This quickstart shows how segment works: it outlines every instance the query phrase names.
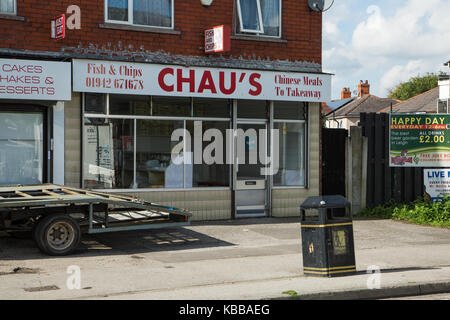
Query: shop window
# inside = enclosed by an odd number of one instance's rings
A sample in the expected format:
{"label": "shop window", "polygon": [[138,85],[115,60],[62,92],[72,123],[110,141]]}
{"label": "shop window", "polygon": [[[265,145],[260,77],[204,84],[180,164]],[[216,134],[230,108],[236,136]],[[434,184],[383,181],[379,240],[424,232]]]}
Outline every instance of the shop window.
{"label": "shop window", "polygon": [[232,100],[220,99],[212,99],[194,98],[193,105],[193,113],[194,117],[219,118],[231,118],[231,114]]}
{"label": "shop window", "polygon": [[106,21],[111,22],[158,27],[169,28],[173,28],[173,10],[174,0],[106,0]]}
{"label": "shop window", "polygon": [[249,34],[267,36],[276,37],[280,37],[281,15],[281,0],[236,0],[237,6],[238,23],[236,25],[236,32],[242,34]]}
{"label": "shop window", "polygon": [[110,189],[119,189],[132,188],[134,184],[134,120],[126,119],[101,119],[95,118],[85,120],[83,136],[84,156],[83,174],[84,188]]}
{"label": "shop window", "polygon": [[84,109],[86,113],[106,114],[106,95],[97,93],[86,93],[85,96],[85,107]]}
{"label": "shop window", "polygon": [[129,95],[120,95],[111,94],[109,97],[109,111],[111,115],[140,115],[145,116],[151,114],[151,100],[149,96]]}
{"label": "shop window", "polygon": [[[219,187],[230,187],[230,171],[231,166],[225,157],[229,154],[224,150],[230,145],[226,143],[227,130],[231,125],[231,101],[224,99],[197,99],[177,97],[170,97],[122,95],[105,95],[106,111],[103,116],[92,114],[101,111],[101,95],[93,95],[85,93],[85,119],[83,135],[83,186],[87,188],[102,189],[137,189],[160,188],[173,189]],[[194,142],[195,137],[194,122],[200,123],[203,128],[196,139],[200,139],[200,158],[204,151],[215,139],[204,140],[204,135],[211,129],[223,139],[217,149],[217,153],[221,150],[220,160],[211,164],[199,159],[200,163],[194,164]],[[179,129],[187,129],[181,133],[184,144],[181,149],[173,149],[180,146],[179,134],[172,142],[172,135]],[[192,116],[193,110],[196,110],[196,117]],[[211,154],[216,157],[215,149]]]}
{"label": "shop window", "polygon": [[16,14],[16,0],[0,0],[0,14]]}
{"label": "shop window", "polygon": [[151,100],[152,112],[152,116],[159,116],[184,117],[191,116],[191,98],[177,97],[163,97],[153,96]]}
{"label": "shop window", "polygon": [[256,100],[238,100],[237,109],[237,117],[244,119],[269,119],[268,105],[266,101]]}
{"label": "shop window", "polygon": [[[227,135],[230,131],[226,132],[230,127],[230,122],[226,121],[186,121],[186,128],[191,137],[191,153],[192,165],[186,165],[186,179],[187,187],[230,187],[230,167],[229,162],[226,157],[230,155],[227,151]],[[209,136],[202,141],[200,153],[195,152],[195,126],[203,137]],[[202,158],[197,159],[198,155]]]}
{"label": "shop window", "polygon": [[305,150],[306,152],[305,143],[305,123],[295,122],[274,122],[274,129],[279,130],[279,171],[274,177],[273,181],[275,186],[305,186]]}
{"label": "shop window", "polygon": [[283,102],[274,102],[274,119],[295,120],[306,120],[306,104],[303,102]]}
{"label": "shop window", "polygon": [[138,120],[137,120],[136,143],[136,180],[137,188],[184,188],[184,183],[185,169],[183,163],[177,164],[172,161],[172,150],[178,142],[171,140],[172,133],[177,129],[183,129],[184,125],[183,121]]}
{"label": "shop window", "polygon": [[20,184],[24,185],[31,184],[41,184],[45,181],[43,175],[44,169],[44,147],[43,124],[44,118],[43,113],[1,112],[0,115],[0,185],[13,185]]}

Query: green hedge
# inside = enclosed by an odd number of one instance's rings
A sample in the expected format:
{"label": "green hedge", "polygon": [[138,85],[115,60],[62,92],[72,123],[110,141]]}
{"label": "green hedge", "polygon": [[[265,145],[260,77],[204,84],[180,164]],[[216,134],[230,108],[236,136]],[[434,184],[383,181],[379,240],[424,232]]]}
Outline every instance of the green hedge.
{"label": "green hedge", "polygon": [[443,201],[433,202],[419,199],[409,204],[398,204],[392,203],[371,209],[366,209],[361,212],[361,216],[366,217],[382,218],[407,221],[422,225],[428,225],[450,228],[450,202],[449,198],[445,198]]}

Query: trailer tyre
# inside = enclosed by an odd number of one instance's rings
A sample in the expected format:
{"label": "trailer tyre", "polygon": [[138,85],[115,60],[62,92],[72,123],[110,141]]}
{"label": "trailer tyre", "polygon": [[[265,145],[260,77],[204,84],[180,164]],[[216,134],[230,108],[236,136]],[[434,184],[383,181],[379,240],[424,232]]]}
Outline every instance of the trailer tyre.
{"label": "trailer tyre", "polygon": [[37,223],[37,225],[34,231],[34,239],[39,249],[46,254],[54,256],[61,256],[70,254],[76,249],[80,242],[81,238],[81,232],[80,227],[76,220],[67,215],[55,214],[57,215],[51,215],[41,218]]}

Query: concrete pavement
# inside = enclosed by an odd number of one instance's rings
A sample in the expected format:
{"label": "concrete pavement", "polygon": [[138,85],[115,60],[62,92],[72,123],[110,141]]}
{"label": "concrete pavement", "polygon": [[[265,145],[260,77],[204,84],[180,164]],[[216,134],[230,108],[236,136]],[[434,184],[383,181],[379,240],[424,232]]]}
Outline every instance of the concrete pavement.
{"label": "concrete pavement", "polygon": [[[300,224],[298,219],[267,219],[197,223],[189,227],[91,236],[85,236],[81,247],[75,255],[61,258],[48,257],[40,253],[31,240],[18,240],[7,237],[0,238],[0,299],[195,299],[206,300],[229,299],[270,299],[295,298],[309,299],[382,298],[387,294],[404,296],[450,292],[450,230],[420,226],[386,220],[355,220],[354,227],[358,275],[341,278],[309,278],[303,276],[301,251]],[[80,270],[81,289],[69,289],[76,273]],[[381,269],[381,274],[367,274],[367,268],[375,265]]]}

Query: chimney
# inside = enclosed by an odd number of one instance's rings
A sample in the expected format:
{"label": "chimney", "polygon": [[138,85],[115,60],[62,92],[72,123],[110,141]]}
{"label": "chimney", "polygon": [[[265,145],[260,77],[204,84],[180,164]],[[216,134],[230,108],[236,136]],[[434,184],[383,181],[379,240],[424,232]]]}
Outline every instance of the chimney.
{"label": "chimney", "polygon": [[358,97],[361,97],[365,95],[369,95],[370,93],[370,86],[367,79],[365,82],[362,80],[361,80],[359,85],[358,86]]}
{"label": "chimney", "polygon": [[341,100],[347,99],[351,98],[352,92],[351,94],[350,88],[343,88],[342,92],[341,93]]}

